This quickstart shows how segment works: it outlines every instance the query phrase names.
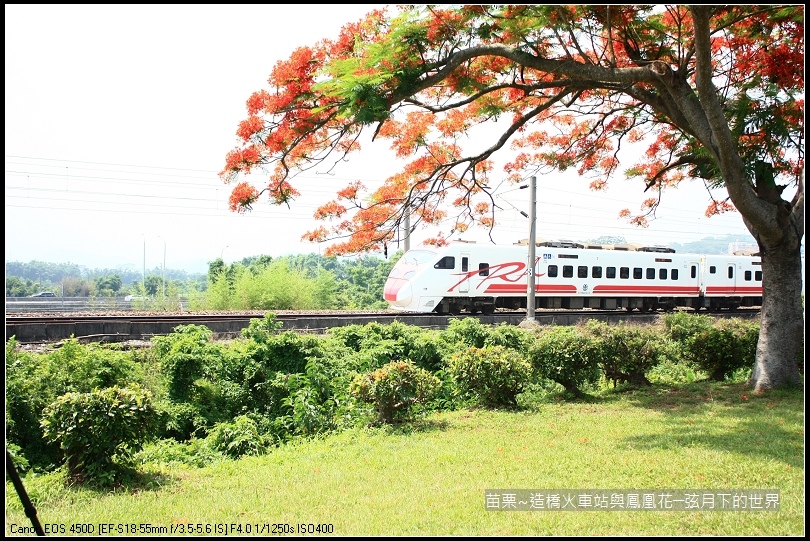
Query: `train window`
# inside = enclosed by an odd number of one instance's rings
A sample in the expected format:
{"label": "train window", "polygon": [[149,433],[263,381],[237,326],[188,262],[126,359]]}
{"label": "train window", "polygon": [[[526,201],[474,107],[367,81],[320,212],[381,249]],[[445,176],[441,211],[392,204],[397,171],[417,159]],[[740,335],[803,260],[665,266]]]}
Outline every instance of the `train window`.
{"label": "train window", "polygon": [[671,272],[671,279],[674,280],[678,280],[678,269],[672,269]]}
{"label": "train window", "polygon": [[489,274],[489,264],[487,263],[479,263],[479,276],[488,276]]}
{"label": "train window", "polygon": [[469,269],[469,262],[468,257],[462,257],[461,270],[463,272],[467,272]]}
{"label": "train window", "polygon": [[734,272],[733,273],[734,268],[733,266],[729,266],[728,269],[728,278],[733,278]]}
{"label": "train window", "polygon": [[547,268],[547,276],[551,278],[557,277],[558,275],[558,269],[557,265],[549,265]]}
{"label": "train window", "polygon": [[716,267],[714,266],[710,266],[709,269],[710,274],[715,274],[716,272]]}
{"label": "train window", "polygon": [[755,271],[754,277],[755,281],[757,281],[761,282],[762,280],[762,271]]}
{"label": "train window", "polygon": [[750,270],[746,270],[744,274],[744,280],[747,281],[751,281],[752,279],[752,273]]}
{"label": "train window", "polygon": [[692,265],[691,268],[691,278],[696,278],[697,274],[697,267],[696,265]]}
{"label": "train window", "polygon": [[593,266],[591,270],[591,274],[593,278],[601,278],[602,276],[602,267],[600,266]]}
{"label": "train window", "polygon": [[573,266],[569,265],[564,265],[563,268],[563,277],[565,278],[569,278],[573,277]]}
{"label": "train window", "polygon": [[615,279],[616,277],[616,268],[614,267],[607,267],[606,272],[606,278],[611,279]]}
{"label": "train window", "polygon": [[634,268],[633,271],[633,278],[636,279],[642,279],[643,275],[643,269],[641,268]]}
{"label": "train window", "polygon": [[578,266],[577,270],[577,274],[578,278],[587,278],[588,276],[588,267],[586,266]]}
{"label": "train window", "polygon": [[662,280],[667,280],[668,274],[667,269],[663,268],[659,269],[659,279]]}
{"label": "train window", "polygon": [[455,269],[455,257],[451,256],[445,256],[434,265],[434,268],[439,269]]}
{"label": "train window", "polygon": [[629,279],[629,268],[625,267],[621,267],[620,270],[620,278],[623,279]]}
{"label": "train window", "polygon": [[654,280],[656,275],[655,269],[653,268],[647,268],[646,271],[646,279],[650,280]]}

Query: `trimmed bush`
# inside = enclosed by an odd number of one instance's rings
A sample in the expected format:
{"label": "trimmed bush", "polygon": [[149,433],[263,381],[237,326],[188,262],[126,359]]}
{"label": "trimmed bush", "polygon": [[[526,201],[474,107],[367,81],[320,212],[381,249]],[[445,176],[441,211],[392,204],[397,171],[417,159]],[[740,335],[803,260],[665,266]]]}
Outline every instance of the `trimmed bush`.
{"label": "trimmed bush", "polygon": [[642,326],[622,323],[618,325],[609,325],[603,322],[589,321],[584,327],[595,339],[595,345],[598,349],[597,358],[607,380],[613,382],[614,386],[619,382],[640,385],[651,385],[645,374],[657,365],[665,358],[668,351],[668,341],[663,338],[660,329],[647,325]]}
{"label": "trimmed bush", "polygon": [[759,324],[737,318],[717,320],[711,328],[690,336],[686,341],[686,356],[709,374],[710,379],[717,381],[722,381],[736,370],[747,366],[753,367],[756,356],[756,350],[759,333]]}
{"label": "trimmed bush", "polygon": [[529,349],[529,359],[537,376],[555,381],[563,386],[567,392],[579,396],[584,395],[583,388],[587,385],[595,385],[599,380],[601,373],[599,365],[598,348],[593,337],[586,334],[584,330],[578,327],[553,327],[546,329],[537,336],[534,343]]}
{"label": "trimmed bush", "polygon": [[517,403],[516,398],[530,381],[532,374],[532,366],[519,351],[499,345],[480,348],[471,347],[452,356],[449,363],[449,372],[463,392],[474,394],[484,405],[491,407],[515,407]]}
{"label": "trimmed bush", "polygon": [[357,375],[351,382],[350,391],[359,400],[373,405],[378,415],[378,423],[392,423],[405,418],[410,415],[411,407],[416,404],[423,404],[430,400],[439,385],[438,379],[425,370],[416,366],[412,361],[399,361],[390,363],[370,373]]}

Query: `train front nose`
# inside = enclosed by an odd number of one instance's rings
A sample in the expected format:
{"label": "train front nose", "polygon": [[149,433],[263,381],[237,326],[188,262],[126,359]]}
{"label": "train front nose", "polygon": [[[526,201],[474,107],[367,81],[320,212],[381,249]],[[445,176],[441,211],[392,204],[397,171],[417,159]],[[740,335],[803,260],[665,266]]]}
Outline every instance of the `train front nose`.
{"label": "train front nose", "polygon": [[384,299],[394,308],[398,308],[402,309],[409,308],[412,302],[413,297],[411,284],[409,280],[402,278],[387,278],[384,289]]}

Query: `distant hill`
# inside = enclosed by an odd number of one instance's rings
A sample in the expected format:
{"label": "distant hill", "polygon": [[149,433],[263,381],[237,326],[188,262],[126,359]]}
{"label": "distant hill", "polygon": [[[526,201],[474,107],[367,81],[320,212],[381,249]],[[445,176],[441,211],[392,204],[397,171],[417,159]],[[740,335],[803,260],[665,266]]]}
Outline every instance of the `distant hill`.
{"label": "distant hill", "polygon": [[[677,253],[720,254],[727,254],[739,249],[756,249],[757,245],[753,237],[749,235],[727,235],[720,237],[707,237],[699,241],[687,243],[675,243],[667,244],[668,247],[675,249]],[[623,237],[611,236],[604,236],[595,239],[591,239],[587,242],[592,242],[596,244],[624,244],[628,241]]]}
{"label": "distant hill", "polygon": [[676,243],[669,245],[679,253],[723,254],[731,253],[737,249],[757,249],[757,245],[755,239],[749,235],[727,235],[719,237],[708,237],[698,241],[682,244]]}

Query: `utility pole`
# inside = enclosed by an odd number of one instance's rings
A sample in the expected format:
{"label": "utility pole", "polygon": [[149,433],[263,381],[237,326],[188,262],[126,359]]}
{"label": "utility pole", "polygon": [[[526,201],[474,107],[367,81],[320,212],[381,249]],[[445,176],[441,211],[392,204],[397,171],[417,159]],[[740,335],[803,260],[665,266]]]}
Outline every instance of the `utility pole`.
{"label": "utility pole", "polygon": [[162,236],[158,235],[163,241],[164,245],[163,257],[162,276],[162,296],[165,302],[166,292],[165,272],[166,264],[166,241]]}
{"label": "utility pole", "polygon": [[530,226],[529,241],[528,262],[527,273],[528,271],[527,312],[527,321],[535,321],[536,273],[536,207],[536,200],[537,196],[536,183],[536,177],[532,176],[530,180],[530,197],[531,201],[530,212]]}
{"label": "utility pole", "polygon": [[146,293],[146,287],[145,283],[146,271],[146,248],[145,235],[143,235],[143,280],[142,284],[143,288],[143,294],[145,297]]}

